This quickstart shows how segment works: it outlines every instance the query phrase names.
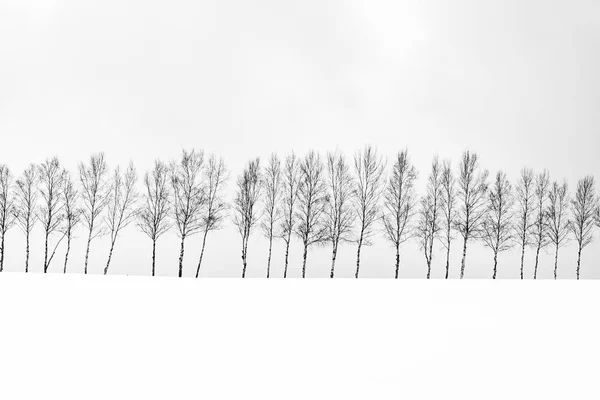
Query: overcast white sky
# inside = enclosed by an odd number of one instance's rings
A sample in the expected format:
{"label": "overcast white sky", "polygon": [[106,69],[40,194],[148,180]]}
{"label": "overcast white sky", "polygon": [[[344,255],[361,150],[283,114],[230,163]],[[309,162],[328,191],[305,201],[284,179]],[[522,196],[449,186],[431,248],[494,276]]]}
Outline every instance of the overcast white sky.
{"label": "overcast white sky", "polygon": [[[596,1],[402,1],[244,1],[0,0],[0,160],[19,174],[26,165],[56,154],[70,171],[93,152],[105,151],[112,167],[133,160],[142,174],[157,156],[167,161],[178,156],[181,148],[195,148],[222,154],[232,172],[230,186],[248,158],[293,151],[303,155],[311,146],[323,152],[337,148],[349,154],[370,142],[389,157],[406,146],[420,172],[420,189],[433,154],[456,161],[466,147],[478,152],[492,175],[501,167],[514,182],[521,167],[548,168],[554,180],[568,179],[572,188],[586,174],[600,175],[598,150],[600,122],[600,4]],[[223,230],[208,237],[202,276],[240,276],[240,240],[230,222]],[[149,274],[150,241],[131,226],[117,244],[110,273]],[[362,277],[393,277],[395,251],[380,237],[374,246],[363,250]],[[157,271],[161,276],[177,274],[178,241],[173,231],[159,241]],[[466,272],[467,278],[492,276],[492,253],[478,244],[471,245]],[[427,271],[416,241],[402,246],[401,277],[424,277]],[[6,271],[23,270],[24,237],[15,227],[7,235]],[[250,244],[248,276],[264,276],[268,246],[257,230]],[[307,271],[309,277],[328,276],[330,247],[310,250]],[[599,277],[600,242],[596,242],[584,251],[581,277]],[[343,245],[338,258],[337,276],[354,276],[355,246]],[[519,277],[518,250],[501,255],[498,277]],[[559,277],[575,277],[576,249],[571,245],[560,252]],[[92,244],[90,270],[100,273],[107,257],[108,241],[103,238]],[[185,275],[194,275],[201,237],[191,237],[187,243]],[[83,271],[84,244],[82,231],[74,246],[70,267],[73,272]],[[42,271],[41,231],[33,236],[32,270]],[[291,248],[290,276],[300,276],[301,249],[298,241]],[[283,275],[283,243],[275,244],[273,276]],[[433,261],[433,277],[444,275],[444,254],[439,245]],[[455,241],[450,275],[459,276],[460,240]],[[552,256],[543,255],[539,276],[552,277]],[[526,275],[532,276],[532,253],[526,254]],[[49,270],[60,271],[61,248]]]}

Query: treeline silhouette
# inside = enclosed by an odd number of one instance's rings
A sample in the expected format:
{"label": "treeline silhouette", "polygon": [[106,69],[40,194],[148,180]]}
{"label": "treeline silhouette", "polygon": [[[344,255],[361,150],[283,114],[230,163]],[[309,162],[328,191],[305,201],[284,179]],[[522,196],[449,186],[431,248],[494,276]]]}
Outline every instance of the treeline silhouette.
{"label": "treeline silhouette", "polygon": [[203,237],[195,277],[199,276],[208,235],[230,220],[238,230],[241,240],[241,276],[246,277],[249,239],[258,229],[269,241],[265,275],[270,276],[273,246],[280,242],[285,246],[284,274],[287,278],[291,242],[296,237],[302,244],[302,278],[306,276],[307,259],[312,245],[326,245],[331,247],[330,278],[334,277],[339,245],[353,245],[356,252],[356,279],[360,273],[362,247],[371,245],[377,238],[387,240],[395,249],[395,277],[398,278],[401,258],[401,245],[409,241],[421,247],[430,279],[432,262],[437,253],[435,243],[444,248],[446,280],[449,276],[451,249],[457,238],[462,242],[460,277],[464,278],[469,245],[479,241],[493,253],[493,276],[495,280],[501,254],[515,247],[520,253],[520,278],[524,278],[525,253],[529,250],[535,254],[533,278],[537,278],[540,250],[549,247],[554,255],[554,279],[558,274],[559,250],[573,239],[577,245],[576,275],[579,280],[582,251],[592,242],[594,229],[600,226],[600,207],[593,176],[586,176],[577,183],[574,194],[570,197],[567,182],[551,181],[548,171],[535,172],[528,168],[522,169],[517,182],[512,185],[503,171],[490,178],[475,152],[465,151],[457,164],[434,157],[427,175],[424,193],[418,195],[415,189],[418,173],[405,149],[388,162],[371,146],[366,146],[349,158],[337,151],[322,156],[314,150],[301,157],[291,153],[282,158],[273,153],[263,166],[259,158],[249,161],[235,181],[236,189],[233,199],[226,199],[226,187],[230,176],[222,157],[196,150],[183,150],[180,158],[169,163],[157,160],[139,184],[137,170],[131,162],[124,170],[118,167],[111,171],[103,153],[93,155],[72,174],[62,167],[57,157],[51,158],[38,165],[31,164],[16,179],[8,166],[0,164],[0,273],[4,268],[5,237],[14,225],[24,232],[25,272],[29,271],[31,231],[39,224],[44,234],[44,274],[62,246],[62,272],[67,273],[74,230],[81,225],[86,233],[84,271],[87,275],[91,242],[106,234],[111,242],[103,274],[108,272],[119,235],[125,229],[134,226],[152,242],[151,275],[155,275],[157,241],[170,229],[179,236],[178,275],[183,276],[186,240],[197,233]]}

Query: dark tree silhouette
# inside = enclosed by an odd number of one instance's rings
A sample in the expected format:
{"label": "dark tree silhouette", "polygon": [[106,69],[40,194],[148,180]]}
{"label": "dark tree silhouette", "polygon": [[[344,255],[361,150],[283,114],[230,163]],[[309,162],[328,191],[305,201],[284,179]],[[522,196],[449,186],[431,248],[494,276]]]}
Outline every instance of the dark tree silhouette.
{"label": "dark tree silhouette", "polygon": [[285,253],[284,279],[287,275],[289,256],[289,250],[292,234],[294,232],[296,225],[295,213],[297,204],[299,187],[299,160],[293,152],[291,155],[287,156],[282,174],[283,175],[282,188],[282,216],[279,235],[284,241],[286,246]]}
{"label": "dark tree silhouette", "polygon": [[200,232],[202,228],[202,212],[206,202],[206,194],[200,180],[204,163],[204,153],[201,151],[197,152],[193,150],[189,151],[183,150],[181,159],[177,162],[172,162],[171,167],[171,183],[173,195],[173,201],[172,208],[174,223],[181,241],[178,264],[178,276],[183,277],[183,265],[185,250],[185,242],[186,238]]}
{"label": "dark tree silhouette", "polygon": [[303,246],[302,278],[306,277],[306,268],[308,248],[313,245],[318,244],[323,244],[327,238],[327,232],[324,225],[325,210],[328,203],[327,188],[324,175],[324,165],[318,153],[311,149],[300,164],[300,181],[298,193],[298,204],[296,215],[297,223],[295,227],[295,234],[301,239]]}
{"label": "dark tree silhouette", "polygon": [[521,171],[519,180],[516,189],[516,195],[517,211],[515,227],[515,235],[521,248],[520,275],[521,279],[524,279],[524,265],[525,251],[526,247],[530,246],[533,240],[532,233],[535,223],[534,215],[535,207],[535,178],[533,170],[524,167]]}
{"label": "dark tree silhouette", "polygon": [[73,235],[74,229],[80,221],[82,209],[78,207],[78,192],[72,180],[71,175],[67,172],[64,177],[64,184],[62,194],[64,205],[64,232],[67,242],[67,247],[64,260],[64,266],[63,273],[66,273]]}
{"label": "dark tree silhouette", "polygon": [[576,240],[578,247],[578,254],[576,274],[578,280],[580,276],[581,257],[582,250],[590,244],[593,240],[594,214],[598,206],[598,202],[595,191],[595,181],[593,176],[587,176],[578,182],[574,199],[571,202],[571,220],[570,227]]}
{"label": "dark tree silhouette", "polygon": [[555,249],[554,279],[557,279],[558,261],[559,249],[565,245],[568,241],[568,236],[570,229],[570,224],[568,212],[569,199],[568,192],[568,186],[566,181],[561,184],[554,182],[551,187],[548,193],[547,219],[548,227],[548,236]]}
{"label": "dark tree silhouette", "polygon": [[458,217],[457,206],[457,201],[456,180],[452,171],[451,161],[445,161],[443,164],[441,177],[442,195],[441,199],[442,223],[444,235],[440,240],[446,249],[446,268],[445,279],[449,278],[451,244],[454,238],[453,232],[454,232]]}
{"label": "dark tree silhouette", "polygon": [[350,167],[342,154],[336,152],[327,154],[327,167],[328,177],[327,181],[328,197],[328,204],[325,210],[325,225],[327,238],[332,244],[332,256],[331,263],[330,278],[334,278],[335,266],[338,250],[340,242],[347,242],[351,241],[352,230],[356,215],[353,208],[354,188],[354,180],[350,171]]}
{"label": "dark tree silhouette", "polygon": [[261,174],[259,157],[248,163],[242,174],[238,177],[237,184],[238,188],[234,202],[234,207],[235,213],[233,221],[237,228],[242,238],[242,251],[241,256],[243,265],[242,278],[245,278],[247,266],[248,242],[254,227],[258,221],[260,216],[257,209],[263,184]]}
{"label": "dark tree silhouette", "polygon": [[261,224],[261,228],[265,237],[269,240],[269,245],[266,277],[270,278],[270,271],[272,250],[273,240],[276,235],[275,230],[277,224],[281,217],[280,198],[282,194],[281,175],[281,162],[276,154],[272,154],[266,167],[264,173],[264,192],[265,196],[264,207],[264,213],[265,217]]}
{"label": "dark tree silhouette", "polygon": [[430,174],[427,181],[425,194],[420,200],[419,218],[416,233],[425,256],[427,268],[427,279],[431,278],[431,267],[433,256],[433,246],[435,241],[439,239],[442,226],[440,215],[442,212],[443,185],[442,184],[442,167],[437,156],[433,160]]}
{"label": "dark tree silhouette", "polygon": [[16,212],[15,203],[15,199],[12,192],[13,177],[7,165],[0,164],[0,272],[4,271],[3,270],[5,254],[5,238],[8,230],[14,225],[16,220],[15,216]]}
{"label": "dark tree silhouette", "polygon": [[104,269],[104,275],[106,275],[111,262],[114,249],[119,233],[136,219],[139,212],[137,204],[138,198],[138,193],[135,188],[138,178],[136,170],[132,162],[130,163],[124,175],[122,175],[119,166],[115,169],[108,198],[107,211],[105,218],[105,223],[108,228],[110,236],[110,248],[106,265]]}
{"label": "dark tree silhouette", "polygon": [[153,170],[150,173],[146,172],[144,179],[144,186],[143,203],[139,215],[138,228],[152,240],[152,276],[155,276],[156,256],[156,244],[159,238],[171,227],[169,219],[169,215],[171,211],[170,206],[169,168],[166,164],[156,159]]}
{"label": "dark tree silhouette", "polygon": [[[44,263],[43,271],[46,273],[58,247],[65,236],[60,229],[64,219],[64,203],[62,193],[64,182],[66,172],[61,168],[58,158],[48,159],[38,167],[38,174],[40,181],[40,189],[41,203],[39,208],[38,217],[44,230],[45,238]],[[52,253],[49,254],[49,243],[50,237],[55,233],[61,233],[54,246]]]}
{"label": "dark tree silhouette", "polygon": [[463,238],[463,252],[461,264],[461,273],[460,278],[463,279],[465,271],[468,241],[472,239],[480,239],[482,232],[482,224],[487,210],[486,206],[487,202],[487,185],[488,171],[480,168],[477,154],[467,150],[463,154],[459,167],[458,186],[458,197],[459,207],[456,228]]}
{"label": "dark tree silhouette", "polygon": [[203,236],[201,252],[198,263],[196,274],[196,278],[198,278],[206,244],[206,239],[209,232],[220,229],[226,213],[228,206],[224,198],[223,190],[225,189],[226,182],[228,178],[228,173],[223,158],[212,155],[208,159],[208,164],[204,172],[204,190],[206,198],[206,205],[202,219],[203,231]]}
{"label": "dark tree silhouette", "polygon": [[384,179],[385,161],[378,154],[376,149],[370,146],[366,146],[363,150],[355,153],[354,158],[355,186],[354,190],[355,194],[354,199],[356,215],[359,223],[359,232],[357,242],[357,257],[355,278],[359,277],[361,250],[363,245],[367,246],[372,244],[372,238],[374,235],[374,228],[380,212],[380,201],[384,185]]}
{"label": "dark tree silhouette", "polygon": [[392,171],[383,196],[384,200],[383,210],[381,218],[383,224],[385,237],[393,244],[396,251],[395,266],[395,278],[397,279],[399,275],[400,254],[399,249],[400,245],[414,236],[414,227],[410,224],[415,212],[415,207],[416,203],[414,191],[414,184],[417,178],[417,172],[411,161],[409,160],[407,150],[398,153],[392,168]]}
{"label": "dark tree silhouette", "polygon": [[488,197],[487,212],[483,219],[482,226],[482,239],[486,246],[492,250],[494,255],[493,279],[496,279],[499,253],[509,250],[512,247],[514,238],[513,234],[514,228],[512,223],[514,200],[512,192],[512,187],[507,178],[505,172],[499,171],[493,184],[489,191]]}
{"label": "dark tree silhouette", "polygon": [[532,227],[532,240],[531,245],[535,248],[536,254],[534,268],[534,279],[537,279],[537,274],[539,262],[539,258],[540,250],[544,248],[549,244],[548,229],[549,225],[548,220],[547,208],[546,204],[548,199],[548,191],[550,180],[548,171],[544,171],[537,175],[535,179],[534,197],[535,205],[534,214],[534,219]]}
{"label": "dark tree silhouette", "polygon": [[26,247],[25,272],[27,273],[29,269],[30,247],[30,235],[36,221],[35,214],[37,206],[38,192],[38,183],[37,168],[34,164],[30,164],[24,172],[21,178],[16,181],[16,222],[25,235],[26,239]]}
{"label": "dark tree silhouette", "polygon": [[99,219],[107,203],[107,195],[110,189],[107,181],[108,167],[105,158],[104,153],[99,153],[91,156],[88,165],[79,164],[79,176],[81,187],[81,196],[83,204],[82,218],[88,234],[86,248],[84,270],[84,274],[87,274],[90,249],[91,242],[105,232],[100,223]]}

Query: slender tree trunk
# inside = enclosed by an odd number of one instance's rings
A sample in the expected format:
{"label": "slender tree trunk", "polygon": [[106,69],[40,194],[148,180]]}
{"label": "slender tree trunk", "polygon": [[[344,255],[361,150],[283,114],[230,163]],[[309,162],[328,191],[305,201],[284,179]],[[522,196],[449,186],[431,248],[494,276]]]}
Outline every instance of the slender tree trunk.
{"label": "slender tree trunk", "polygon": [[465,266],[466,262],[467,248],[467,244],[468,238],[466,237],[464,238],[463,247],[463,252],[461,264],[461,270],[460,279],[463,279],[464,277]]}
{"label": "slender tree trunk", "polygon": [[269,239],[269,250],[268,254],[267,271],[267,278],[271,277],[270,276],[270,268],[272,252],[272,245],[273,239],[272,234]]}
{"label": "slender tree trunk", "polygon": [[302,277],[303,278],[305,278],[306,266],[307,254],[307,250],[308,246],[305,242],[304,247],[303,256]]}
{"label": "slender tree trunk", "polygon": [[28,273],[29,260],[30,256],[30,236],[28,231],[26,234],[26,253],[25,268],[25,272]]}
{"label": "slender tree trunk", "polygon": [[286,278],[287,277],[288,261],[289,255],[289,251],[290,241],[291,237],[288,237],[288,239],[286,242],[285,261],[284,272],[284,276],[282,277]]}
{"label": "slender tree trunk", "polygon": [[66,275],[68,259],[71,245],[71,235],[72,234],[68,233],[67,238],[67,247],[65,255],[64,268],[63,273],[65,273]]}
{"label": "slender tree trunk", "polygon": [[447,251],[446,268],[446,272],[445,279],[448,279],[449,275],[450,259],[450,251],[451,241],[452,240],[448,239],[447,244]]}
{"label": "slender tree trunk", "polygon": [[431,273],[431,268],[433,253],[433,245],[434,239],[432,236],[429,246],[429,254],[427,262],[428,266],[427,280],[428,279],[430,279]]}
{"label": "slender tree trunk", "polygon": [[45,244],[44,263],[44,273],[47,273],[48,263],[48,240],[49,234],[47,230],[46,229],[45,236]]}
{"label": "slender tree trunk", "polygon": [[493,275],[493,279],[496,279],[497,271],[497,263],[498,265],[497,258],[497,251],[494,251],[494,264]]}
{"label": "slender tree trunk", "polygon": [[3,270],[4,259],[5,249],[5,232],[2,232],[2,235],[0,249],[0,272],[4,271]]}
{"label": "slender tree trunk", "polygon": [[334,278],[334,271],[337,254],[337,244],[334,243],[332,253],[332,261],[330,274],[330,278]]}
{"label": "slender tree trunk", "polygon": [[579,280],[580,276],[580,269],[581,259],[582,247],[580,243],[578,250],[578,254],[577,267],[576,272],[577,280]]}
{"label": "slender tree trunk", "polygon": [[200,256],[197,268],[196,277],[197,278],[199,277],[199,273],[201,266],[202,261],[205,247],[206,239],[208,231],[209,230],[205,229],[203,237],[202,247]]}
{"label": "slender tree trunk", "polygon": [[84,274],[87,274],[88,268],[88,261],[89,257],[90,245],[92,238],[92,229],[94,228],[90,228],[88,237],[87,242],[85,258],[84,270]]}
{"label": "slender tree trunk", "polygon": [[538,246],[536,250],[536,254],[534,270],[534,279],[537,279],[537,273],[539,260],[540,246]]}
{"label": "slender tree trunk", "polygon": [[184,245],[185,239],[185,235],[182,235],[180,248],[179,263],[178,267],[179,267],[178,277],[182,277],[183,268],[184,250],[185,252]]}
{"label": "slender tree trunk", "polygon": [[521,267],[520,271],[521,275],[521,280],[524,279],[524,265],[525,247],[525,243],[522,244],[521,262]]}
{"label": "slender tree trunk", "polygon": [[557,244],[555,252],[555,261],[554,276],[555,281],[557,278],[558,259],[558,254],[559,248]]}
{"label": "slender tree trunk", "polygon": [[247,246],[248,238],[244,238],[243,241],[242,257],[243,265],[242,278],[245,278],[247,266]]}
{"label": "slender tree trunk", "polygon": [[153,239],[152,258],[152,276],[155,276],[155,271],[156,253],[156,239]]}
{"label": "slender tree trunk", "polygon": [[360,261],[362,242],[363,244],[364,230],[365,229],[361,229],[361,231],[358,243],[357,254],[357,267],[355,275],[355,278],[358,278],[359,276]]}
{"label": "slender tree trunk", "polygon": [[400,259],[399,250],[399,246],[397,243],[396,247],[396,251],[395,268],[395,279],[398,279],[399,273],[399,267]]}
{"label": "slender tree trunk", "polygon": [[111,261],[115,243],[116,241],[116,236],[115,239],[111,241],[111,245],[108,258],[107,263],[104,269],[104,275],[107,275],[107,272]]}

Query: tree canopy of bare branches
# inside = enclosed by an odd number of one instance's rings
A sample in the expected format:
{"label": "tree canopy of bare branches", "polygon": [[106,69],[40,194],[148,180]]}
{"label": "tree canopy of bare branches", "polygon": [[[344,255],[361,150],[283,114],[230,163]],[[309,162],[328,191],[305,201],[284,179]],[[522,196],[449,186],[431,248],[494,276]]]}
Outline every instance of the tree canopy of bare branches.
{"label": "tree canopy of bare branches", "polygon": [[66,244],[67,248],[65,253],[63,273],[66,273],[74,230],[80,221],[82,210],[78,205],[78,193],[70,174],[67,172],[64,177],[64,184],[62,194],[64,205],[64,232],[67,242]]}
{"label": "tree canopy of bare branches", "polygon": [[224,197],[224,191],[228,177],[228,173],[223,158],[211,154],[204,172],[204,190],[206,198],[206,205],[202,219],[203,231],[203,235],[202,246],[196,273],[196,278],[198,278],[206,244],[206,239],[209,232],[220,229],[226,213],[228,205]]}
{"label": "tree canopy of bare branches", "polygon": [[13,176],[8,166],[0,163],[0,272],[3,271],[5,255],[5,238],[8,230],[15,224],[16,220],[15,216],[16,212],[15,205],[15,199],[12,192]]}
{"label": "tree canopy of bare branches", "polygon": [[535,181],[535,186],[534,190],[535,200],[534,219],[531,232],[532,238],[531,245],[535,248],[536,254],[534,268],[534,279],[537,279],[537,274],[539,262],[539,256],[541,249],[545,248],[549,243],[548,230],[548,217],[546,204],[548,199],[548,191],[550,180],[548,171],[543,171],[536,176]]}
{"label": "tree canopy of bare branches", "polygon": [[512,187],[504,172],[500,171],[496,175],[494,183],[489,191],[487,210],[482,223],[482,239],[486,246],[490,248],[494,254],[494,265],[492,278],[496,280],[498,261],[498,254],[508,250],[512,247],[514,236],[513,237],[514,229],[512,222],[514,201]]}
{"label": "tree canopy of bare branches", "polygon": [[280,198],[282,194],[282,187],[281,182],[282,178],[281,171],[281,162],[276,154],[272,154],[266,167],[264,173],[264,193],[265,197],[264,206],[264,213],[265,217],[261,224],[261,228],[265,237],[269,242],[269,246],[267,264],[267,270],[266,277],[270,278],[270,273],[272,250],[273,240],[275,236],[275,230],[278,222],[282,215],[280,207]]}
{"label": "tree canopy of bare branches", "polygon": [[561,184],[554,182],[551,187],[548,193],[547,219],[548,227],[548,235],[550,242],[554,245],[555,253],[554,280],[557,278],[558,262],[559,249],[567,243],[570,229],[570,222],[568,212],[569,203],[568,186],[566,181]]}
{"label": "tree canopy of bare branches", "polygon": [[138,228],[152,240],[152,276],[155,276],[156,256],[156,245],[157,241],[170,227],[169,215],[171,211],[170,204],[169,167],[166,164],[156,159],[153,170],[150,173],[146,172],[144,176],[144,188],[143,201],[139,215]]}
{"label": "tree canopy of bare branches", "polygon": [[516,189],[516,195],[517,211],[515,227],[515,235],[521,248],[520,275],[521,279],[524,279],[524,266],[525,250],[531,243],[534,239],[532,236],[532,231],[535,224],[534,216],[535,206],[535,176],[533,170],[528,168],[521,169],[519,180]]}
{"label": "tree canopy of bare branches", "polygon": [[417,178],[417,172],[409,158],[407,149],[397,153],[396,159],[393,165],[391,174],[383,195],[384,201],[381,218],[386,238],[390,241],[396,250],[395,267],[395,278],[399,278],[400,251],[399,251],[400,245],[414,236],[414,228],[412,225],[412,220],[415,214],[416,202],[414,190],[414,184]]}
{"label": "tree canopy of bare branches", "polygon": [[289,249],[293,232],[294,232],[296,224],[296,216],[295,212],[297,204],[300,181],[299,168],[299,161],[295,154],[293,153],[286,157],[285,163],[282,174],[282,216],[279,229],[279,236],[284,240],[286,249],[285,250],[284,278],[286,278],[288,269],[289,259]]}
{"label": "tree canopy of bare branches", "polygon": [[16,222],[26,237],[26,247],[25,272],[27,273],[29,269],[30,247],[30,236],[36,221],[35,215],[37,206],[38,192],[37,184],[38,184],[37,168],[34,164],[30,164],[26,169],[21,177],[16,182]]}
{"label": "tree canopy of bare branches", "polygon": [[237,191],[234,203],[234,207],[235,213],[233,221],[237,228],[242,238],[242,252],[241,254],[243,267],[242,274],[242,278],[245,278],[247,266],[248,242],[254,227],[258,221],[260,216],[257,209],[262,189],[262,175],[260,169],[260,160],[257,158],[248,163],[242,174],[238,177],[237,184]]}
{"label": "tree canopy of bare branches", "polygon": [[298,191],[298,206],[296,212],[297,223],[295,227],[295,232],[302,242],[303,246],[303,253],[302,276],[305,279],[308,248],[313,245],[318,244],[323,244],[327,238],[327,232],[324,223],[325,212],[328,202],[327,187],[325,181],[324,166],[320,156],[316,151],[310,150],[300,164],[300,181]]}
{"label": "tree canopy of bare branches", "polygon": [[105,233],[101,225],[99,219],[107,203],[107,196],[110,188],[107,180],[108,168],[105,158],[104,153],[99,153],[91,156],[88,165],[81,163],[79,165],[79,178],[81,186],[81,197],[83,204],[82,218],[88,233],[86,248],[84,270],[84,274],[87,274],[91,241]]}
{"label": "tree canopy of bare branches", "polygon": [[183,265],[185,249],[185,242],[186,238],[200,232],[202,228],[202,212],[206,202],[206,194],[200,180],[204,163],[204,153],[201,151],[189,151],[183,150],[180,161],[171,163],[171,182],[173,197],[172,209],[174,222],[181,240],[178,265],[178,276],[183,277]]}
{"label": "tree canopy of bare branches", "polygon": [[359,277],[361,250],[363,245],[367,246],[372,244],[372,240],[375,230],[375,223],[379,217],[380,209],[380,200],[383,192],[385,164],[383,157],[379,156],[376,149],[367,145],[363,150],[355,153],[354,158],[355,186],[354,190],[355,194],[354,199],[356,215],[359,223],[359,232],[357,240],[357,257],[355,278]]}
{"label": "tree canopy of bare branches", "polygon": [[328,204],[325,210],[325,225],[327,238],[332,244],[332,256],[331,263],[330,278],[334,278],[335,266],[336,259],[340,242],[348,242],[352,240],[352,230],[356,215],[353,208],[354,194],[354,180],[350,171],[350,167],[345,158],[342,154],[336,152],[327,154],[327,167],[328,177],[327,181],[328,195]]}
{"label": "tree canopy of bare branches", "polygon": [[105,217],[105,223],[108,228],[110,236],[110,249],[106,265],[104,269],[105,276],[108,271],[117,239],[120,232],[135,220],[139,212],[137,202],[139,196],[135,186],[138,179],[137,171],[131,162],[123,176],[119,167],[115,169],[108,197],[107,214]]}
{"label": "tree canopy of bare branches", "polygon": [[442,211],[443,186],[442,181],[442,167],[437,156],[433,160],[430,174],[427,181],[425,194],[421,199],[419,213],[419,219],[416,232],[426,260],[427,270],[427,279],[431,278],[431,268],[433,256],[433,248],[435,241],[439,238],[442,225],[440,218]]}
{"label": "tree canopy of bare branches", "polygon": [[[46,273],[58,247],[64,237],[60,229],[62,223],[64,219],[64,200],[61,195],[64,183],[65,172],[61,167],[58,158],[48,159],[38,167],[38,174],[40,181],[40,189],[41,203],[39,208],[38,217],[44,230],[45,236],[44,267],[44,273]],[[61,233],[60,237],[57,241],[51,254],[49,254],[49,243],[50,237],[55,233]]]}
{"label": "tree canopy of bare branches", "polygon": [[471,239],[477,239],[481,238],[483,221],[487,210],[486,206],[487,202],[486,194],[488,189],[487,183],[488,171],[480,169],[478,155],[467,150],[463,154],[459,167],[458,186],[458,197],[459,207],[456,228],[463,238],[463,252],[461,264],[461,279],[463,279],[465,271],[468,241]]}
{"label": "tree canopy of bare branches", "polygon": [[441,242],[446,249],[446,266],[445,279],[449,278],[451,244],[454,238],[454,232],[458,217],[457,204],[456,177],[455,179],[450,161],[444,161],[442,168],[441,178],[442,194],[441,200],[442,220],[442,225],[444,233],[443,238],[441,238]]}
{"label": "tree canopy of bare branches", "polygon": [[598,202],[595,191],[595,181],[593,176],[586,176],[578,182],[574,199],[571,202],[571,220],[570,227],[576,240],[578,247],[578,254],[576,274],[578,280],[580,276],[581,257],[582,250],[589,245],[593,241],[594,215],[598,207]]}

